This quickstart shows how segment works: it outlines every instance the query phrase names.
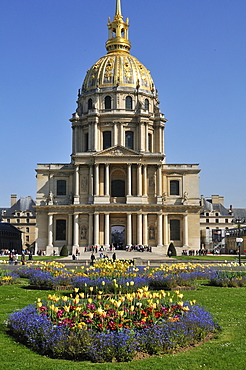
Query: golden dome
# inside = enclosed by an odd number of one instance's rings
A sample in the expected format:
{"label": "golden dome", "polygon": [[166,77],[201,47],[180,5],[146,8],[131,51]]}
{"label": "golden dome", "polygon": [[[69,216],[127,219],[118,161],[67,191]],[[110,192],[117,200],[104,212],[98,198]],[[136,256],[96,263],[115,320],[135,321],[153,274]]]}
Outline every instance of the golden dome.
{"label": "golden dome", "polygon": [[154,83],[150,73],[147,68],[134,57],[129,54],[123,53],[111,53],[99,59],[88,71],[84,81],[82,90],[86,91],[97,88],[103,88],[120,86],[121,87],[128,87],[137,88],[149,91],[153,91],[154,87]]}
{"label": "golden dome", "polygon": [[99,59],[88,71],[83,83],[82,90],[84,92],[98,88],[103,89],[101,88],[123,87],[128,88],[141,89],[147,92],[154,92],[154,83],[149,71],[143,64],[138,61],[138,59],[129,54],[131,46],[128,36],[129,21],[127,18],[125,23],[121,11],[121,5],[120,0],[116,0],[116,10],[114,19],[112,22],[108,19],[109,38],[106,44],[106,48],[108,52],[107,55]]}

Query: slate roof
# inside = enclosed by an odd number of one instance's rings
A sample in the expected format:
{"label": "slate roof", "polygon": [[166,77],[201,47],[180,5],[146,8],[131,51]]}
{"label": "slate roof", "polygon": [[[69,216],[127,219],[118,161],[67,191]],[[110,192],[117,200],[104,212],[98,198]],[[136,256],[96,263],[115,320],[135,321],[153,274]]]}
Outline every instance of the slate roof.
{"label": "slate roof", "polygon": [[222,216],[231,216],[231,214],[228,209],[224,207],[221,203],[212,203],[212,201],[211,199],[207,199],[203,198],[203,210],[204,212],[208,211],[210,212],[214,211],[219,213]]}
{"label": "slate roof", "polygon": [[11,232],[15,231],[13,232],[23,233],[20,230],[13,225],[9,223],[4,222],[0,222],[0,230],[13,231]]}
{"label": "slate roof", "polygon": [[15,212],[18,211],[22,212],[24,211],[28,211],[32,212],[32,216],[36,216],[36,213],[34,208],[35,204],[35,202],[30,195],[27,197],[22,197],[11,207],[7,209],[6,208],[6,212],[4,216],[5,218],[8,217],[12,217]]}

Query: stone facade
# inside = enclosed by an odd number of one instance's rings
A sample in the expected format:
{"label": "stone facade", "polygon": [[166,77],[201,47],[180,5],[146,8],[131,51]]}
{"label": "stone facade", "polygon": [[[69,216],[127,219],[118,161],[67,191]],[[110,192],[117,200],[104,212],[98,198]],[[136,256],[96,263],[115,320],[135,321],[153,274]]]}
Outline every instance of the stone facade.
{"label": "stone facade", "polygon": [[180,255],[183,249],[197,250],[200,246],[200,237],[199,228],[200,222],[199,169],[198,164],[167,164],[164,148],[164,131],[167,120],[160,111],[157,91],[149,71],[134,57],[130,55],[130,43],[128,39],[128,20],[124,22],[120,8],[120,1],[117,1],[114,20],[108,22],[109,39],[106,45],[107,55],[95,63],[88,71],[78,95],[77,108],[71,119],[72,129],[72,149],[71,162],[66,164],[39,164],[37,170],[37,227],[38,231],[37,248],[49,254],[59,250],[66,243],[70,252],[81,251],[90,246],[108,246],[113,243],[123,247],[137,244],[150,247],[158,253],[166,254],[171,240]]}

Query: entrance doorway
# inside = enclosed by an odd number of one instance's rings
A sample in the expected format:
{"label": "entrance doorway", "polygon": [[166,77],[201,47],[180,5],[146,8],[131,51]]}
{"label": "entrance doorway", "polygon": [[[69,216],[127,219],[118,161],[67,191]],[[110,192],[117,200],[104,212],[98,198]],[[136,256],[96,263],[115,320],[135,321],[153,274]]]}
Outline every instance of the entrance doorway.
{"label": "entrance doorway", "polygon": [[117,249],[123,249],[123,247],[125,244],[125,228],[124,226],[116,225],[111,227],[111,235],[112,243],[115,247]]}

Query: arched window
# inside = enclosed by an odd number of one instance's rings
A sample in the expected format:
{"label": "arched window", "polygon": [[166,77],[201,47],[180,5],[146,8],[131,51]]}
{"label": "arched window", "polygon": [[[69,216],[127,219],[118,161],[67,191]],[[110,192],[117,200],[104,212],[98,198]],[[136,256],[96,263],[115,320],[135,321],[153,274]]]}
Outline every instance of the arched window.
{"label": "arched window", "polygon": [[126,131],[125,134],[125,147],[130,149],[134,149],[134,133],[131,131]]}
{"label": "arched window", "polygon": [[57,195],[66,195],[66,180],[58,180],[57,183]]}
{"label": "arched window", "polygon": [[149,110],[149,100],[147,99],[145,99],[145,105],[144,103],[145,110]]}
{"label": "arched window", "polygon": [[91,97],[88,101],[88,110],[91,110],[92,108],[92,101]]}
{"label": "arched window", "polygon": [[132,97],[131,96],[127,96],[125,102],[125,108],[128,110],[132,110]]}
{"label": "arched window", "polygon": [[106,149],[111,147],[111,131],[104,131],[103,134],[103,149]]}
{"label": "arched window", "polygon": [[113,180],[111,183],[111,196],[114,197],[125,197],[125,181],[123,180]]}
{"label": "arched window", "polygon": [[105,108],[106,110],[110,110],[111,108],[111,97],[110,96],[106,96],[105,99]]}
{"label": "arched window", "polygon": [[171,180],[170,183],[170,195],[179,195],[179,181],[177,180]]}

